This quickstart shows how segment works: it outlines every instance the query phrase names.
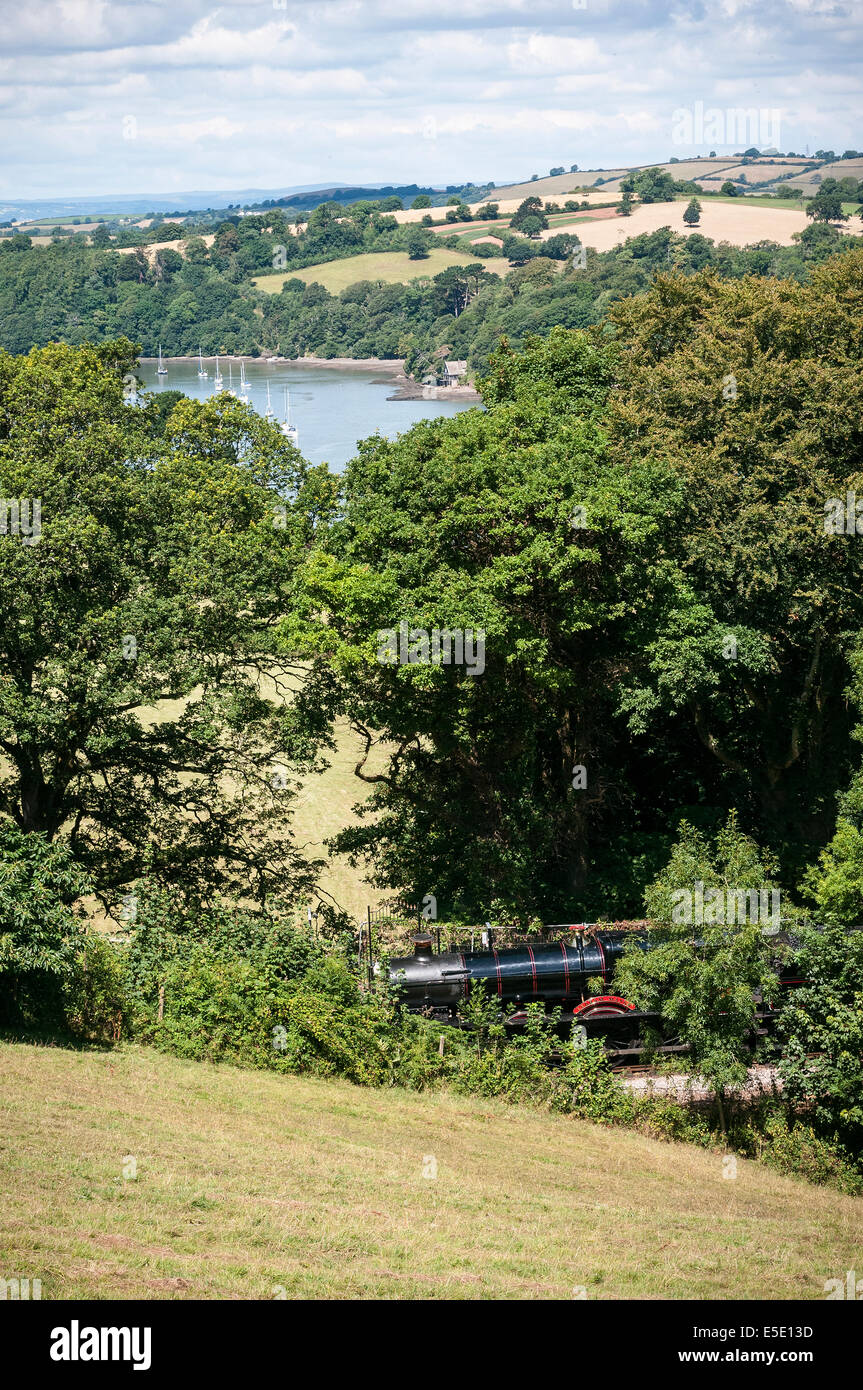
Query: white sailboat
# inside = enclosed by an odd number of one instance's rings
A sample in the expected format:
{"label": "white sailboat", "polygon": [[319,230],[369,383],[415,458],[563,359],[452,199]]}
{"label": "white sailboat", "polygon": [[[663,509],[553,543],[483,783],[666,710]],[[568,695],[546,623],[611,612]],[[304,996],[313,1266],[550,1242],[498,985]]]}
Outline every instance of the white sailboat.
{"label": "white sailboat", "polygon": [[267,383],[267,407],[265,413],[265,418],[268,420],[272,420],[275,416],[275,412],[271,404],[269,380]]}
{"label": "white sailboat", "polygon": [[232,364],[229,360],[229,385],[228,389],[227,394],[236,397],[236,393],[233,388],[232,373]]}
{"label": "white sailboat", "polygon": [[219,360],[218,355],[216,355],[215,362],[214,386],[216,390],[221,390],[223,383],[223,378],[219,368]]}
{"label": "white sailboat", "polygon": [[285,386],[285,415],[280,427],[283,435],[288,438],[295,447],[298,447],[298,443],[299,439],[297,426],[291,422],[291,417],[289,391]]}
{"label": "white sailboat", "polygon": [[159,355],[159,359],[157,371],[157,375],[167,375],[167,368],[163,366],[162,357],[161,345],[159,345],[158,353]]}
{"label": "white sailboat", "polygon": [[249,397],[249,384],[246,379],[245,374],[244,363],[241,359],[241,380],[240,391],[242,400],[247,404],[250,404]]}
{"label": "white sailboat", "polygon": [[202,380],[208,378],[208,373],[203,364],[202,353],[199,346],[199,361],[198,378]]}

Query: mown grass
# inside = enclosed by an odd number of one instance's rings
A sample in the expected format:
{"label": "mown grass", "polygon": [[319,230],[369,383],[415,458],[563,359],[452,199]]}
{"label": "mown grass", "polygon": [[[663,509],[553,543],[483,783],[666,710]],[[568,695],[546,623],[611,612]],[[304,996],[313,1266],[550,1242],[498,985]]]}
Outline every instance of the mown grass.
{"label": "mown grass", "polygon": [[111,1052],[77,1051],[6,1042],[0,1045],[0,1276],[41,1278],[43,1298],[501,1298],[824,1298],[824,1281],[861,1266],[860,1201],[776,1175],[740,1159],[735,1180],[723,1179],[722,1155],[485,1100],[358,1089],[350,1085],[184,1062],[129,1044]]}
{"label": "mown grass", "polygon": [[389,283],[407,283],[413,279],[433,276],[453,265],[476,264],[478,259],[473,255],[444,247],[432,247],[427,257],[421,260],[411,260],[406,252],[389,251],[368,253],[308,267],[303,269],[255,277],[253,283],[258,289],[268,293],[278,293],[287,279],[296,278],[307,284],[316,282],[322,285],[332,294],[337,294],[349,286],[363,280],[382,281]]}

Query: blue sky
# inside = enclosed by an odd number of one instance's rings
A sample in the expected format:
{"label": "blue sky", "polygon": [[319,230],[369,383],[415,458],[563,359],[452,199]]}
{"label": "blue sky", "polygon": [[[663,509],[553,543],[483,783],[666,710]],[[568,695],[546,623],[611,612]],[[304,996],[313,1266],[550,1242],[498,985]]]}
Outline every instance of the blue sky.
{"label": "blue sky", "polygon": [[[708,151],[673,144],[674,112],[701,102],[708,108],[758,108],[781,113],[781,149],[863,148],[861,104],[862,5],[813,0],[714,0],[713,4],[651,0],[235,0],[223,6],[197,0],[0,0],[0,117],[3,154],[0,196],[9,198],[369,181],[439,183],[492,179],[499,184],[558,166],[611,166]],[[722,154],[739,146],[710,142]]]}

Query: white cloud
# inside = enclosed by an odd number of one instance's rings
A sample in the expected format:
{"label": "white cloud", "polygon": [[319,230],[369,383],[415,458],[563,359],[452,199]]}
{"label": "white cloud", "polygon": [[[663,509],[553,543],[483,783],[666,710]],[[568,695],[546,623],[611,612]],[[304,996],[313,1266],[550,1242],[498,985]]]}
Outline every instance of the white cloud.
{"label": "white cloud", "polygon": [[[835,0],[727,0],[671,7],[666,0],[591,0],[585,10],[573,9],[572,0],[436,0],[433,5],[383,0],[252,0],[35,0],[13,7],[6,0],[0,82],[0,133],[5,155],[0,196],[285,185],[319,180],[457,182],[464,178],[516,179],[557,164],[614,167],[668,155],[673,109],[693,104],[780,107],[785,147],[860,145],[861,10]],[[136,118],[138,138],[123,141],[124,117]]]}

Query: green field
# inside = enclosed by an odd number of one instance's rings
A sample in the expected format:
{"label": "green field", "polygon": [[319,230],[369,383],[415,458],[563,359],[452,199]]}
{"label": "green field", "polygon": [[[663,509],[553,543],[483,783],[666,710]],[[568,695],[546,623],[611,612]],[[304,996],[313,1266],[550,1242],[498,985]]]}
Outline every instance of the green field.
{"label": "green field", "polygon": [[42,1298],[412,1298],[417,1299],[824,1298],[824,1282],[862,1265],[861,1201],[773,1174],[757,1164],[738,1159],[736,1179],[725,1180],[721,1154],[481,1099],[356,1088],[346,1083],[290,1077],[178,1060],[136,1046],[84,1051],[4,1043],[0,1045],[0,1268],[3,1276],[42,1280]]}
{"label": "green field", "polygon": [[[296,278],[307,284],[314,282],[321,284],[332,294],[337,294],[349,286],[362,280],[381,281],[388,283],[407,283],[413,279],[435,275],[453,265],[478,264],[477,258],[470,254],[445,248],[432,247],[427,257],[422,260],[411,260],[406,252],[393,251],[370,253],[312,266],[299,270],[257,277],[253,282],[258,289],[268,293],[278,293],[287,279]],[[490,269],[489,262],[485,261],[481,263]]]}

